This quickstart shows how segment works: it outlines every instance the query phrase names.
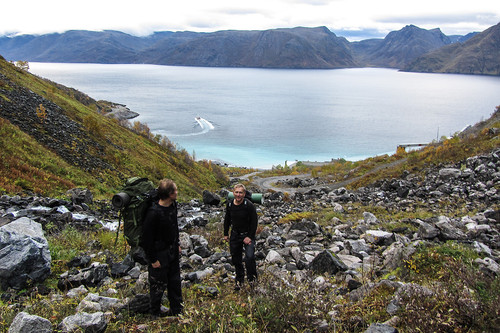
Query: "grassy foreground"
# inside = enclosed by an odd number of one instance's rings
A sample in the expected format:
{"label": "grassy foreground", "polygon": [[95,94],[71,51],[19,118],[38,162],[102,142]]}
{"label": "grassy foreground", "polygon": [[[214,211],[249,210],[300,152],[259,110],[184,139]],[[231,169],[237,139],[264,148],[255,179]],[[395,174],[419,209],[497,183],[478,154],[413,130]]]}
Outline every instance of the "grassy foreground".
{"label": "grassy foreground", "polygon": [[[342,294],[347,288],[345,281],[339,280],[334,276],[325,276],[325,282],[318,282],[313,275],[304,274],[300,280],[279,275],[264,265],[259,267],[260,275],[259,285],[252,289],[247,287],[238,292],[232,291],[233,283],[224,280],[224,275],[217,273],[202,283],[183,288],[186,311],[178,320],[163,318],[153,320],[148,315],[112,314],[106,332],[309,332],[320,331],[320,327],[327,324],[337,332],[363,332],[370,323],[383,322],[391,318],[386,309],[395,290],[388,284],[380,283],[368,296],[354,303]],[[402,332],[494,332],[500,323],[500,279],[478,271],[474,261],[479,255],[467,247],[454,242],[438,245],[422,245],[404,267],[378,278],[370,270],[363,272],[363,283],[376,283],[387,279],[425,286],[430,291],[427,295],[416,292],[407,296],[406,308],[397,313],[398,321],[392,324]],[[67,228],[62,234],[48,236],[53,260],[53,270],[51,278],[46,281],[47,286],[55,288],[57,276],[65,270],[65,263],[75,255],[81,252],[89,253],[89,243],[100,244],[95,261],[104,261],[109,257],[116,259],[123,257],[126,251],[125,247],[113,248],[114,233],[101,230],[83,233]],[[17,312],[22,309],[50,320],[55,326],[64,318],[75,313],[75,308],[85,295],[75,298],[60,297],[55,291],[47,296],[41,296],[29,290],[19,291],[20,301],[1,300],[0,305],[0,331],[6,332]],[[117,297],[133,296],[137,292],[134,281],[116,280],[113,284],[97,289],[91,289],[90,292],[105,294],[109,288],[120,286]],[[212,249],[223,250],[225,245],[215,240],[221,236],[220,223],[212,221],[205,231],[194,231],[199,233],[206,232]],[[216,296],[208,292],[206,287],[213,287],[219,292]]]}

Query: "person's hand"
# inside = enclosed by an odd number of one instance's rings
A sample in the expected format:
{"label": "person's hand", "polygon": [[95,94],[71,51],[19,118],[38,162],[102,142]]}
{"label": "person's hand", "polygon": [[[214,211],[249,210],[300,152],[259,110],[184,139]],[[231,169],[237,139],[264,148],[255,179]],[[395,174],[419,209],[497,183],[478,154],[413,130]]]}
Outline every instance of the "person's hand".
{"label": "person's hand", "polygon": [[244,244],[248,245],[251,244],[252,240],[251,238],[247,237],[245,237],[243,241],[244,243]]}
{"label": "person's hand", "polygon": [[228,242],[227,241],[229,240],[229,236],[224,236],[224,241]]}
{"label": "person's hand", "polygon": [[160,268],[161,266],[160,262],[157,260],[157,261],[151,264],[153,268]]}

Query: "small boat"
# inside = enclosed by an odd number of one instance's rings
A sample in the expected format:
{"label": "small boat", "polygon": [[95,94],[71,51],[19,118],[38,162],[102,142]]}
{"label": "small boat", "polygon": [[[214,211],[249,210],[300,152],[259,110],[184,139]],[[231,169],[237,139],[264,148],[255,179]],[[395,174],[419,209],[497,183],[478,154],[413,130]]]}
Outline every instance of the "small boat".
{"label": "small boat", "polygon": [[201,120],[201,117],[197,116],[196,115],[195,120]]}

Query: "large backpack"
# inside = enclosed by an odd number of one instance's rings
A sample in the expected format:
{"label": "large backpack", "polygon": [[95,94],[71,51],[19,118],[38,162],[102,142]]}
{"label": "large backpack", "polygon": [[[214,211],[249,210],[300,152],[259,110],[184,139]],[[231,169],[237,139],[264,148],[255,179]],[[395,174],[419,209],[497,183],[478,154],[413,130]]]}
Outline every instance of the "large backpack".
{"label": "large backpack", "polygon": [[113,196],[112,203],[115,208],[119,209],[119,223],[117,231],[117,241],[120,228],[120,223],[123,219],[123,226],[124,238],[131,247],[131,253],[133,258],[139,262],[144,261],[140,258],[144,252],[140,246],[141,242],[143,221],[149,208],[157,197],[157,190],[151,181],[146,178],[136,177],[132,177],[127,180],[122,188],[121,192]]}
{"label": "large backpack", "polygon": [[[263,202],[263,195],[260,193],[252,193],[251,191],[247,190],[245,190],[245,197],[243,197],[253,203],[262,204]],[[233,198],[234,200],[234,196],[233,192],[229,192],[227,196],[227,202],[232,202]]]}

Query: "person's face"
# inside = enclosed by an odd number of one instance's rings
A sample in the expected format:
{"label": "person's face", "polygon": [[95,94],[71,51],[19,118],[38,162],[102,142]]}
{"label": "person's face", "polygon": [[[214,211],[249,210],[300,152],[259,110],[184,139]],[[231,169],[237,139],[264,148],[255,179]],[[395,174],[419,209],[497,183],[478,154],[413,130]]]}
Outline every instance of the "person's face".
{"label": "person's face", "polygon": [[236,203],[239,204],[243,202],[245,194],[245,190],[243,188],[239,187],[238,187],[234,189],[233,192],[235,200]]}

